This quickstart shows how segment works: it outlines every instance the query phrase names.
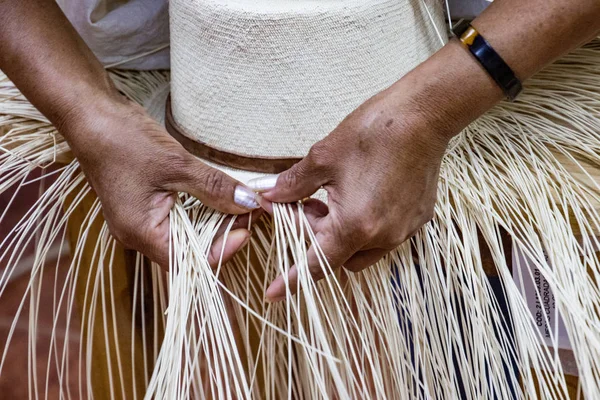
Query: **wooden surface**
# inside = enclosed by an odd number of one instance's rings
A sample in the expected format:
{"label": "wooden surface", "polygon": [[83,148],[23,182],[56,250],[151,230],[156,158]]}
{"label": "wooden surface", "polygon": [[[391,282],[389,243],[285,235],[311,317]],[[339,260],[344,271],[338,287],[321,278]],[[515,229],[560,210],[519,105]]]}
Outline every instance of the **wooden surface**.
{"label": "wooden surface", "polygon": [[[85,268],[79,273],[76,295],[82,318],[86,318],[83,335],[84,347],[89,344],[88,336],[90,337],[93,354],[91,361],[92,391],[95,399],[125,399],[142,398],[145,392],[143,346],[139,319],[133,338],[134,354],[132,358],[132,320],[134,275],[132,259],[135,255],[127,252],[120,246],[116,247],[112,269],[112,277],[113,291],[110,290],[108,267],[104,267],[104,285],[98,285],[104,291],[98,294],[98,301],[96,305],[91,304],[91,289],[86,293],[86,283],[90,274],[92,283],[98,275],[97,259],[94,258],[94,247],[101,230],[103,221],[99,216],[92,225],[81,259],[81,268]],[[75,211],[69,221],[68,231],[71,248],[75,247],[80,228],[95,199],[94,195],[90,193]],[[147,345],[152,344],[152,329],[148,329]],[[146,312],[147,322],[152,320],[151,309]],[[96,313],[94,318],[90,320],[89,316],[92,309]],[[114,398],[111,394],[111,380],[114,391]],[[120,356],[120,374],[117,350]],[[110,305],[114,301],[114,312]]]}

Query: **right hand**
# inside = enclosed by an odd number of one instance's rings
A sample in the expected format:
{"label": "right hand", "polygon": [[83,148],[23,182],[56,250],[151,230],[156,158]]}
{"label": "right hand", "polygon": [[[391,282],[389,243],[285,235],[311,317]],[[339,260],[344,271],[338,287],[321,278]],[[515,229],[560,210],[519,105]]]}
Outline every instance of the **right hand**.
{"label": "right hand", "polygon": [[[246,229],[250,211],[259,208],[252,191],[224,173],[208,166],[190,154],[139,106],[128,100],[108,101],[91,112],[85,111],[70,116],[57,128],[67,139],[91,186],[101,201],[104,216],[112,235],[127,248],[135,249],[167,269],[169,260],[169,213],[174,203],[178,192],[186,192],[198,198],[202,203],[225,213],[247,215],[238,217],[227,239],[223,256],[225,262],[247,243],[251,233]],[[222,236],[214,242],[208,257],[212,266],[218,264],[223,246]]]}

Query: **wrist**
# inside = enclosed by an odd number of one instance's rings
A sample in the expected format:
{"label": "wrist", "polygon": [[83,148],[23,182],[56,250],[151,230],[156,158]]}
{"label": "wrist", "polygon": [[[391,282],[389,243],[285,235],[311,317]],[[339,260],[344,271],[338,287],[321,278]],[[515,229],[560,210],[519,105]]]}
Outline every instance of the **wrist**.
{"label": "wrist", "polygon": [[[100,66],[90,65],[85,74],[81,73],[76,77],[60,75],[53,81],[46,84],[37,94],[36,101],[41,103],[38,107],[59,130],[66,136],[70,134],[73,126],[78,126],[84,121],[103,111],[113,108],[120,103],[124,102],[124,97],[119,93],[106,70]],[[92,60],[82,59],[88,63],[95,64]]]}
{"label": "wrist", "polygon": [[404,113],[408,109],[415,120],[415,124],[420,127],[420,131],[430,136],[428,141],[446,143],[468,125],[500,101],[503,97],[502,91],[476,60],[456,40],[451,40],[448,44],[404,77],[390,88],[405,102],[399,106]]}
{"label": "wrist", "polygon": [[131,113],[134,104],[119,93],[110,82],[110,87],[103,89],[96,87],[87,87],[83,85],[71,92],[67,98],[63,98],[60,108],[56,113],[56,120],[52,121],[76,153],[82,151],[86,148],[100,144],[107,140],[112,131],[108,126],[113,126],[112,122]]}

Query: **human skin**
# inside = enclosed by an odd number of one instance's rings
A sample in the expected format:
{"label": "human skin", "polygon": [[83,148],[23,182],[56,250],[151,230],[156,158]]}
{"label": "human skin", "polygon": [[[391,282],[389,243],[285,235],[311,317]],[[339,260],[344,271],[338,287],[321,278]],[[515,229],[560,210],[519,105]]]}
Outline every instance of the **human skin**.
{"label": "human skin", "polygon": [[[472,55],[455,40],[451,40],[447,45],[392,86],[367,101],[351,114],[327,137],[314,145],[303,160],[277,177],[260,178],[247,184],[262,192],[265,200],[273,202],[292,202],[307,198],[322,186],[328,193],[328,206],[310,207],[307,212],[318,242],[332,269],[342,266],[351,271],[359,271],[371,265],[409,238],[433,217],[441,160],[451,138],[502,99],[503,93]],[[522,81],[561,55],[597,36],[600,31],[600,0],[496,0],[472,24],[501,56]],[[266,298],[272,302],[285,299],[286,281],[280,275],[267,289]],[[313,246],[308,253],[308,267],[315,279],[323,278]],[[292,266],[288,276],[291,291],[296,291],[298,270]]]}
{"label": "human skin", "polygon": [[[258,207],[253,192],[225,174],[204,164],[192,156],[140,107],[127,99],[118,92],[103,67],[66,18],[54,0],[0,0],[0,68],[32,103],[53,123],[68,142],[88,180],[101,202],[104,216],[113,236],[127,247],[138,250],[163,266],[168,267],[169,212],[174,203],[177,192],[187,192],[195,196],[205,204],[226,213],[244,215],[238,218],[226,241],[223,257],[225,261],[247,242],[250,232],[242,228],[248,225],[248,212]],[[221,236],[215,242],[208,258],[212,265],[218,263],[224,240]]]}

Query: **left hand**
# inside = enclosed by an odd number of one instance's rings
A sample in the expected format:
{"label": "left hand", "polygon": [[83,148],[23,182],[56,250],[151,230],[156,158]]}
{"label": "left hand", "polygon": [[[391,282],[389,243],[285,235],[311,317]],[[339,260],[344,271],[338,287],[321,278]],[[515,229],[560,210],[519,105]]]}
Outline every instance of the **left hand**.
{"label": "left hand", "polygon": [[[332,269],[343,266],[350,271],[359,271],[373,264],[404,242],[433,217],[441,160],[450,137],[441,133],[446,130],[430,122],[436,120],[435,116],[425,115],[411,99],[410,93],[393,86],[368,101],[351,114],[327,137],[313,146],[306,158],[277,177],[265,177],[248,183],[250,187],[266,191],[261,195],[271,202],[293,202],[306,198],[322,187],[328,192],[328,207],[321,207],[317,216],[311,216],[317,240]],[[284,280],[280,275],[271,285],[266,292],[267,300],[278,301],[285,298],[286,288]],[[313,246],[308,251],[308,266],[314,279],[324,278]],[[291,290],[296,291],[297,272],[294,266],[288,276]]]}

